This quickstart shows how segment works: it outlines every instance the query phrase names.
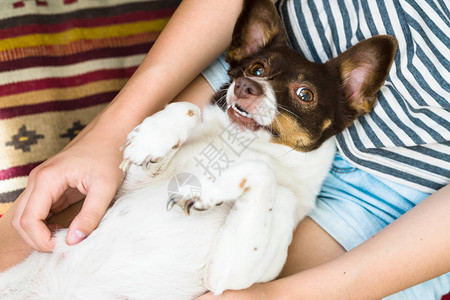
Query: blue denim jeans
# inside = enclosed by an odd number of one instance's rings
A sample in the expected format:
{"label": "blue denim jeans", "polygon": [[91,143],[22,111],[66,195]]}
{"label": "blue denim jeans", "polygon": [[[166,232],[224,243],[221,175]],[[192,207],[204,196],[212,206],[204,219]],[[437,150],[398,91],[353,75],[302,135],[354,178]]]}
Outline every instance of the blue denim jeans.
{"label": "blue denim jeans", "polygon": [[[348,251],[368,239],[430,195],[406,186],[380,178],[355,167],[344,159],[337,153],[333,165],[323,185],[317,200],[317,207],[309,216],[326,231]],[[390,296],[384,299],[395,300],[405,299],[410,300],[430,300],[439,299],[450,291],[450,273],[443,275]]]}

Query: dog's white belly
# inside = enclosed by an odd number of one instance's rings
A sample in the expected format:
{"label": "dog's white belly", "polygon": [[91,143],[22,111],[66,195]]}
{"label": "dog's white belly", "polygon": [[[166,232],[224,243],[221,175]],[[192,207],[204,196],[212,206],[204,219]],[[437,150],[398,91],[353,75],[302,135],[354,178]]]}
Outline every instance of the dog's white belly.
{"label": "dog's white belly", "polygon": [[[58,233],[56,250],[52,255],[33,253],[23,265],[1,275],[19,289],[30,293],[21,293],[10,299],[179,299],[191,299],[205,291],[202,280],[205,264],[214,236],[225,217],[227,207],[216,207],[205,213],[193,211],[188,218],[181,209],[176,208],[166,213],[165,202],[160,199],[167,199],[167,187],[161,184],[128,195],[133,199],[118,202],[109,212],[98,229],[79,245],[68,247],[65,242],[66,231]],[[16,280],[20,278],[22,282],[18,285]],[[33,275],[24,279],[24,274]],[[4,293],[1,299],[8,299]]]}

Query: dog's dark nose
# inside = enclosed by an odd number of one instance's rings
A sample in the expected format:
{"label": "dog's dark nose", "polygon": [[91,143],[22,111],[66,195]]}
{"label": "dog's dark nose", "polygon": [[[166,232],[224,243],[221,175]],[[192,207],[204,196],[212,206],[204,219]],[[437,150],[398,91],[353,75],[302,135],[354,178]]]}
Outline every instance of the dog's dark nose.
{"label": "dog's dark nose", "polygon": [[243,77],[239,77],[241,78],[236,79],[235,83],[234,92],[237,97],[242,99],[246,99],[251,97],[252,96],[258,96],[262,94],[263,90],[260,84],[248,78]]}

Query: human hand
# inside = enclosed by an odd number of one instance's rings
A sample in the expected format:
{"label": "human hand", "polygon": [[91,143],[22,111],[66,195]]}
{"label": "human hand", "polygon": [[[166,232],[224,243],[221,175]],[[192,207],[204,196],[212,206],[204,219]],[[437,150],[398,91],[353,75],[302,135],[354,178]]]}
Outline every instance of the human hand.
{"label": "human hand", "polygon": [[96,228],[113,198],[123,179],[123,175],[118,166],[121,160],[121,153],[118,146],[111,140],[103,140],[97,137],[95,133],[87,132],[73,141],[62,151],[35,168],[30,174],[27,186],[25,190],[16,201],[16,210],[12,222],[13,226],[28,245],[38,251],[49,252],[54,248],[51,232],[46,223],[47,218],[62,211],[69,206],[85,198],[83,206],[80,212],[71,223],[67,237],[67,243],[71,245],[79,243]]}

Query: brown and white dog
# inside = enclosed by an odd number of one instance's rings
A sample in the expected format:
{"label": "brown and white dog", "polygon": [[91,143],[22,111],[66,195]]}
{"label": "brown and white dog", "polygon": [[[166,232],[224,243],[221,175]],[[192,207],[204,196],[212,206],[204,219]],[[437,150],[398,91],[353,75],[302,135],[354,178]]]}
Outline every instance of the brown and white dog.
{"label": "brown and white dog", "polygon": [[64,229],[56,234],[56,250],[50,254],[34,253],[23,263],[0,275],[0,299],[191,299],[209,290],[217,294],[227,289],[243,289],[257,282],[267,281],[276,277],[284,264],[294,228],[299,220],[313,208],[316,196],[333,160],[335,147],[332,137],[351,124],[355,118],[370,111],[389,71],[397,48],[396,39],[388,36],[377,36],[359,43],[325,64],[311,63],[287,46],[284,31],[273,4],[267,0],[247,0],[236,26],[227,58],[231,83],[214,97],[217,104],[205,108],[202,115],[198,106],[185,102],[170,104],[163,110],[148,118],[131,133],[125,146],[122,167],[128,174],[115,203],[109,210],[98,228],[79,245],[66,246]]}

